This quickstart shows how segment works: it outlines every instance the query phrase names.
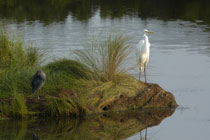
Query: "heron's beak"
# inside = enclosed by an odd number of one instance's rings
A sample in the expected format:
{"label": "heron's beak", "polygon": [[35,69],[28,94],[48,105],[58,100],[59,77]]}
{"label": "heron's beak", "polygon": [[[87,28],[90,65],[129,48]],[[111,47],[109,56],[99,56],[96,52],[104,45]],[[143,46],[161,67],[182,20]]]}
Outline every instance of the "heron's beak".
{"label": "heron's beak", "polygon": [[147,31],[148,34],[153,34],[155,32]]}

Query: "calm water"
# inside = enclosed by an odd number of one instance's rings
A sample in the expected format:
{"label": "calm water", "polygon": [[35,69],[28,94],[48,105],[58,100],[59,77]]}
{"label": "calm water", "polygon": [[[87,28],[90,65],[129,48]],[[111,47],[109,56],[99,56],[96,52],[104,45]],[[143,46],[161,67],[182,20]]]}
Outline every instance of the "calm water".
{"label": "calm water", "polygon": [[[22,35],[26,42],[30,42],[35,46],[49,51],[49,55],[48,62],[52,57],[56,58],[71,57],[73,49],[79,49],[91,39],[96,36],[105,37],[111,34],[123,34],[129,38],[129,42],[134,48],[142,36],[142,31],[146,28],[154,32],[154,34],[149,36],[151,44],[151,52],[150,61],[148,65],[148,81],[160,84],[165,89],[173,93],[180,107],[175,112],[163,113],[156,112],[148,113],[157,116],[163,116],[151,124],[148,122],[152,121],[143,118],[147,115],[138,120],[138,112],[134,115],[129,116],[121,115],[121,119],[115,116],[104,119],[100,116],[81,121],[62,121],[16,122],[0,121],[0,139],[10,140],[11,139],[33,139],[31,138],[47,139],[118,139],[139,140],[140,135],[139,131],[147,127],[147,136],[148,140],[184,140],[210,139],[210,113],[209,109],[210,103],[210,73],[210,2],[206,0],[199,1],[193,0],[176,1],[162,0],[158,2],[155,0],[149,0],[145,1],[141,0],[115,0],[114,2],[111,0],[61,0],[59,3],[54,0],[35,1],[29,0],[19,0],[9,1],[3,0],[0,4],[0,19],[4,27],[7,27],[9,31]],[[137,76],[137,68],[129,71],[133,76]],[[135,55],[131,60],[131,64],[135,66]],[[146,133],[145,129],[142,134]]]}

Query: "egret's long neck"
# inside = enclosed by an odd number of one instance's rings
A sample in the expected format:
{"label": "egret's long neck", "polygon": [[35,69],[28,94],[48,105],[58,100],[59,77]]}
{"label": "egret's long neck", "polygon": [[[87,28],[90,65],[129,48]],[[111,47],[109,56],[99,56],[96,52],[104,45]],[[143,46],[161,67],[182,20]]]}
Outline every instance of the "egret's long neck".
{"label": "egret's long neck", "polygon": [[[149,44],[149,40],[147,35],[146,34],[145,32],[144,34],[144,39],[146,44]],[[151,46],[149,45],[148,45],[149,47]]]}

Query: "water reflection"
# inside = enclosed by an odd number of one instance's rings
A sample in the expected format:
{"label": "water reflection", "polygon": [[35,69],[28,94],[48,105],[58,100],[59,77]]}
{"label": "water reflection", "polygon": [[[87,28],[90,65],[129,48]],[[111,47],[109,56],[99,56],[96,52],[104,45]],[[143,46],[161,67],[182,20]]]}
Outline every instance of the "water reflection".
{"label": "water reflection", "polygon": [[[55,140],[69,140],[73,139],[86,140],[93,140],[102,139],[106,140],[115,139],[124,139],[129,137],[136,133],[138,133],[146,128],[154,126],[160,124],[163,119],[170,116],[174,113],[174,110],[149,110],[145,111],[134,111],[113,113],[97,115],[93,115],[83,120],[46,120],[14,121],[9,120],[0,121],[0,139],[9,140],[27,140],[31,139],[36,140],[46,139]],[[147,130],[144,137],[142,134],[142,138],[147,139]]]}
{"label": "water reflection", "polygon": [[141,130],[140,132],[140,140],[147,140],[147,127],[145,130],[145,135],[143,137],[142,132]]}
{"label": "water reflection", "polygon": [[210,24],[210,10],[208,10],[210,7],[210,1],[208,0],[162,0],[156,1],[158,0],[113,0],[54,0],[0,0],[0,17],[8,19],[17,20],[18,22],[31,21],[40,21],[43,23],[48,24],[54,22],[60,22],[65,21],[69,14],[78,20],[86,22],[90,18],[99,10],[101,18],[121,18],[126,15],[131,16],[131,17],[136,16],[144,19],[154,17],[165,20],[181,19],[201,22],[198,20],[202,20],[209,24]]}
{"label": "water reflection", "polygon": [[33,140],[40,140],[38,136],[34,133],[33,134]]}

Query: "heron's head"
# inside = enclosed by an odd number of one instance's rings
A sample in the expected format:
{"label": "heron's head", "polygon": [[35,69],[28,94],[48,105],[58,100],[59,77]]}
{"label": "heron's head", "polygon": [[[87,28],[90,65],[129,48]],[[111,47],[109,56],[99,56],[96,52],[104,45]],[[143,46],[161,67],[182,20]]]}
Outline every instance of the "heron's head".
{"label": "heron's head", "polygon": [[40,70],[37,70],[37,75],[41,75],[42,74],[42,70],[38,69]]}
{"label": "heron's head", "polygon": [[144,33],[147,34],[152,34],[154,33],[146,29],[144,29]]}

